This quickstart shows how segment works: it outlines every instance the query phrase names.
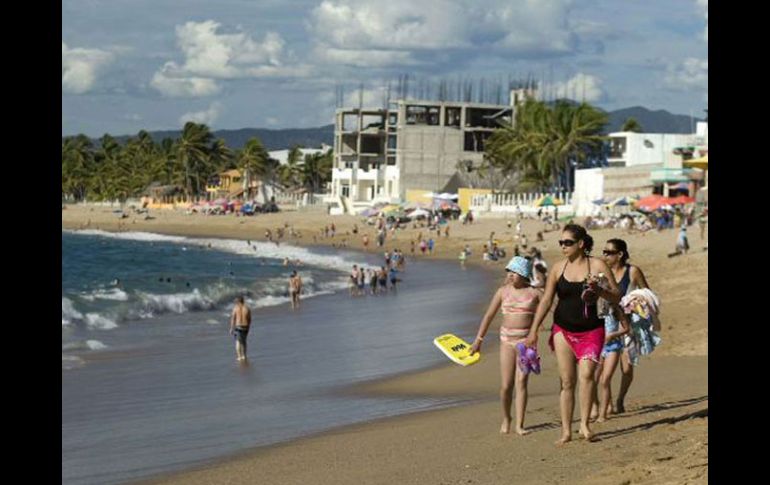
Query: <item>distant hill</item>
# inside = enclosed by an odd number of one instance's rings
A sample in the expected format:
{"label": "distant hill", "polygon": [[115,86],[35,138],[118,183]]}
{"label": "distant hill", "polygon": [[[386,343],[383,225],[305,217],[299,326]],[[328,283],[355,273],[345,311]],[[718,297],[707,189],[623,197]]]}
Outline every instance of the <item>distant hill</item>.
{"label": "distant hill", "polygon": [[[259,138],[268,150],[277,150],[289,148],[294,145],[299,145],[306,148],[317,148],[322,144],[333,145],[334,125],[331,124],[315,128],[291,129],[276,129],[246,128],[234,130],[220,130],[212,132],[216,138],[223,138],[228,146],[233,149],[242,148],[248,139],[255,137]],[[629,117],[635,118],[641,125],[644,131],[648,133],[692,133],[692,126],[701,119],[695,118],[691,121],[690,117],[686,115],[676,115],[663,110],[652,111],[639,106],[607,112],[609,116],[609,123],[603,132],[608,133],[618,131]],[[157,131],[149,132],[153,139],[158,142],[165,138],[175,139],[180,136],[181,130],[172,131]],[[121,144],[134,134],[115,137]],[[97,146],[99,140],[93,140]]]}
{"label": "distant hill", "polygon": [[[228,148],[239,149],[243,147],[249,138],[256,137],[263,143],[267,150],[278,150],[288,148],[297,145],[307,148],[319,148],[322,143],[333,146],[334,125],[330,124],[323,127],[299,129],[278,129],[246,128],[234,130],[223,130],[213,131],[214,138],[223,138]],[[177,139],[180,135],[182,130],[175,130],[171,131],[149,131],[150,136],[158,143],[165,138]],[[123,143],[133,135],[115,136],[119,143]],[[98,140],[93,141],[98,145]]]}
{"label": "distant hill", "polygon": [[694,132],[695,124],[703,119],[695,118],[691,119],[689,115],[676,115],[664,110],[660,110],[652,111],[640,106],[637,106],[608,112],[610,122],[604,131],[607,133],[619,131],[626,120],[631,117],[636,118],[645,133],[669,133],[688,134]]}

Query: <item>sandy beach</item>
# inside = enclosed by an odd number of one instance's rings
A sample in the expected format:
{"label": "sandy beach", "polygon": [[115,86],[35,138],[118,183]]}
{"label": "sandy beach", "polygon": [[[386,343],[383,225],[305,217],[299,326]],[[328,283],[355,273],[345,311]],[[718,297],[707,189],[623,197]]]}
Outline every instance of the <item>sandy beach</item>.
{"label": "sandy beach", "polygon": [[[596,483],[600,484],[675,483],[706,483],[708,470],[708,378],[707,355],[708,333],[708,255],[696,225],[689,230],[691,254],[668,259],[676,241],[676,230],[629,235],[617,229],[591,231],[599,250],[607,239],[619,236],[628,242],[632,263],[641,266],[651,287],[662,297],[662,344],[651,356],[642,359],[626,403],[627,412],[594,427],[600,441],[591,444],[578,439],[560,448],[553,445],[559,434],[558,379],[554,357],[545,344],[551,321],[548,316],[540,340],[544,372],[530,379],[527,424],[534,432],[528,436],[500,435],[498,348],[494,338],[486,340],[480,364],[465,369],[447,361],[446,366],[359,386],[349,392],[391,396],[462,395],[478,399],[474,404],[392,418],[342,428],[279,445],[258,448],[186,471],[142,483],[195,484],[403,483],[410,484]],[[400,231],[381,248],[376,248],[374,228],[355,216],[328,217],[324,212],[285,212],[251,217],[187,215],[179,211],[153,211],[151,221],[135,215],[120,221],[109,207],[67,206],[62,212],[62,228],[141,231],[175,235],[217,237],[265,241],[265,229],[275,230],[286,223],[301,233],[301,239],[287,236],[281,242],[296,245],[340,245],[345,238],[348,248],[364,250],[360,237],[369,234],[369,252],[399,248],[410,258],[410,243],[419,234],[436,239],[434,254],[417,258],[455,260],[466,243],[474,251],[466,263],[488,268],[490,280],[503,281],[502,262],[481,262],[481,250],[492,231],[510,256],[515,230],[506,228],[506,219],[479,219],[470,226],[452,220],[448,237],[419,228]],[[534,240],[543,223],[526,219],[522,225],[531,245],[540,248],[550,267],[561,256],[557,242],[561,232],[545,232],[543,243]],[[333,222],[338,234],[333,238],[322,238],[319,231]],[[468,301],[468,305],[483,307],[488,301]],[[491,337],[500,323],[497,317],[489,331]],[[359,235],[352,235],[353,224],[358,224]],[[613,388],[617,393],[618,370]]]}

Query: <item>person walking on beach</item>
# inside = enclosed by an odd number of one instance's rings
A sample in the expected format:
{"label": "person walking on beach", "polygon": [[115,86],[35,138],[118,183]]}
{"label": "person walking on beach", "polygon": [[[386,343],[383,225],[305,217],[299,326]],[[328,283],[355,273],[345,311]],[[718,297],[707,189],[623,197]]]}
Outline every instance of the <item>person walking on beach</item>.
{"label": "person walking on beach", "polygon": [[[559,242],[565,259],[555,264],[547,279],[545,293],[540,303],[526,342],[527,346],[536,348],[539,328],[553,304],[554,295],[560,297],[554,315],[549,345],[556,354],[561,383],[560,403],[562,428],[558,445],[571,441],[575,383],[580,380],[580,433],[587,441],[593,441],[593,433],[590,428],[589,419],[594,396],[595,378],[595,369],[600,357],[605,338],[604,322],[597,314],[597,300],[602,297],[611,304],[620,302],[620,294],[613,275],[604,261],[589,256],[594,241],[581,225],[566,225]],[[604,273],[607,278],[607,289],[600,287],[594,275]]]}
{"label": "person walking on beach", "polygon": [[[650,288],[641,269],[637,266],[628,263],[630,256],[626,241],[619,239],[609,239],[603,251],[604,259],[618,284],[621,298],[636,289]],[[634,377],[634,367],[629,354],[629,349],[624,346],[618,358],[621,369],[621,380],[619,392],[615,406],[611,413],[625,413],[624,401]],[[612,359],[605,359],[602,376],[607,372],[607,399],[611,404],[611,389],[609,385],[614,369]],[[603,384],[600,377],[600,384]]]}
{"label": "person walking on beach", "polygon": [[392,290],[396,290],[396,283],[400,281],[397,276],[397,271],[395,267],[391,267],[388,273],[390,284]]}
{"label": "person walking on beach", "polygon": [[244,302],[243,296],[238,296],[235,301],[235,305],[232,312],[230,322],[230,333],[234,336],[237,361],[247,361],[247,338],[251,322],[251,313],[249,308]]}
{"label": "person walking on beach", "polygon": [[372,295],[376,295],[377,291],[377,287],[378,279],[377,271],[374,269],[369,269],[369,274],[370,290]]}
{"label": "person walking on beach", "polygon": [[289,279],[289,294],[291,299],[292,309],[296,309],[299,308],[300,300],[300,295],[302,288],[302,281],[296,270],[292,272],[292,273]]}
{"label": "person walking on beach", "polygon": [[366,295],[365,287],[366,279],[364,267],[359,270],[358,281],[358,291],[360,295]]}
{"label": "person walking on beach", "polygon": [[703,209],[703,210],[698,218],[698,222],[700,230],[700,239],[703,240],[705,236],[705,233],[707,221],[707,213],[708,215],[707,209]]}
{"label": "person walking on beach", "polygon": [[506,267],[506,278],[504,284],[496,291],[482,320],[476,337],[470,351],[471,355],[480,351],[485,336],[493,318],[500,309],[503,317],[500,328],[500,359],[501,383],[500,394],[503,417],[500,433],[509,434],[512,425],[511,408],[515,381],[516,398],[515,409],[516,416],[515,432],[521,436],[530,432],[523,427],[528,395],[527,389],[528,375],[516,364],[520,358],[518,344],[524,343],[529,334],[535,312],[542,296],[542,290],[531,288],[529,284],[531,273],[531,262],[522,257],[513,257]]}
{"label": "person walking on beach", "polygon": [[388,273],[385,267],[383,265],[378,273],[379,287],[382,288],[382,291],[387,291],[387,281]]}
{"label": "person walking on beach", "polygon": [[434,242],[433,238],[430,238],[428,241],[428,246],[429,254],[432,254],[434,247],[435,242]]}
{"label": "person walking on beach", "polygon": [[425,253],[427,249],[427,245],[425,241],[426,240],[420,240],[419,247],[420,245],[420,250],[423,256]]}
{"label": "person walking on beach", "polygon": [[357,265],[353,265],[353,268],[350,274],[350,295],[355,296],[357,295],[359,271]]}

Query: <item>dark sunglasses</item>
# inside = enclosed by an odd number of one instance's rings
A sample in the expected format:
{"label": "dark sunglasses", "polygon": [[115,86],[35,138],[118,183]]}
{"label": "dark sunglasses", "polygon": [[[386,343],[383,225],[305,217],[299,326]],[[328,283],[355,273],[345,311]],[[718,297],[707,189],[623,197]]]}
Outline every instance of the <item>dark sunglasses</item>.
{"label": "dark sunglasses", "polygon": [[578,241],[566,239],[568,240],[559,240],[558,242],[560,246],[565,246],[570,247],[576,244],[577,242]]}
{"label": "dark sunglasses", "polygon": [[616,255],[620,253],[620,251],[616,250],[615,251],[611,250],[606,250],[606,249],[602,251],[603,255],[608,256],[612,255]]}

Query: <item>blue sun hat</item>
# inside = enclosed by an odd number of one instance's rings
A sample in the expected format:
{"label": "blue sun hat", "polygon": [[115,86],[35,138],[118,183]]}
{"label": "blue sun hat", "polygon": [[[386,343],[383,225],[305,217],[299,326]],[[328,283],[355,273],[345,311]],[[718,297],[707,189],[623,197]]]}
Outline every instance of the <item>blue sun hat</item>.
{"label": "blue sun hat", "polygon": [[532,273],[532,265],[530,261],[523,257],[519,256],[515,256],[510,260],[505,269],[508,271],[514,272],[526,278],[530,278]]}

